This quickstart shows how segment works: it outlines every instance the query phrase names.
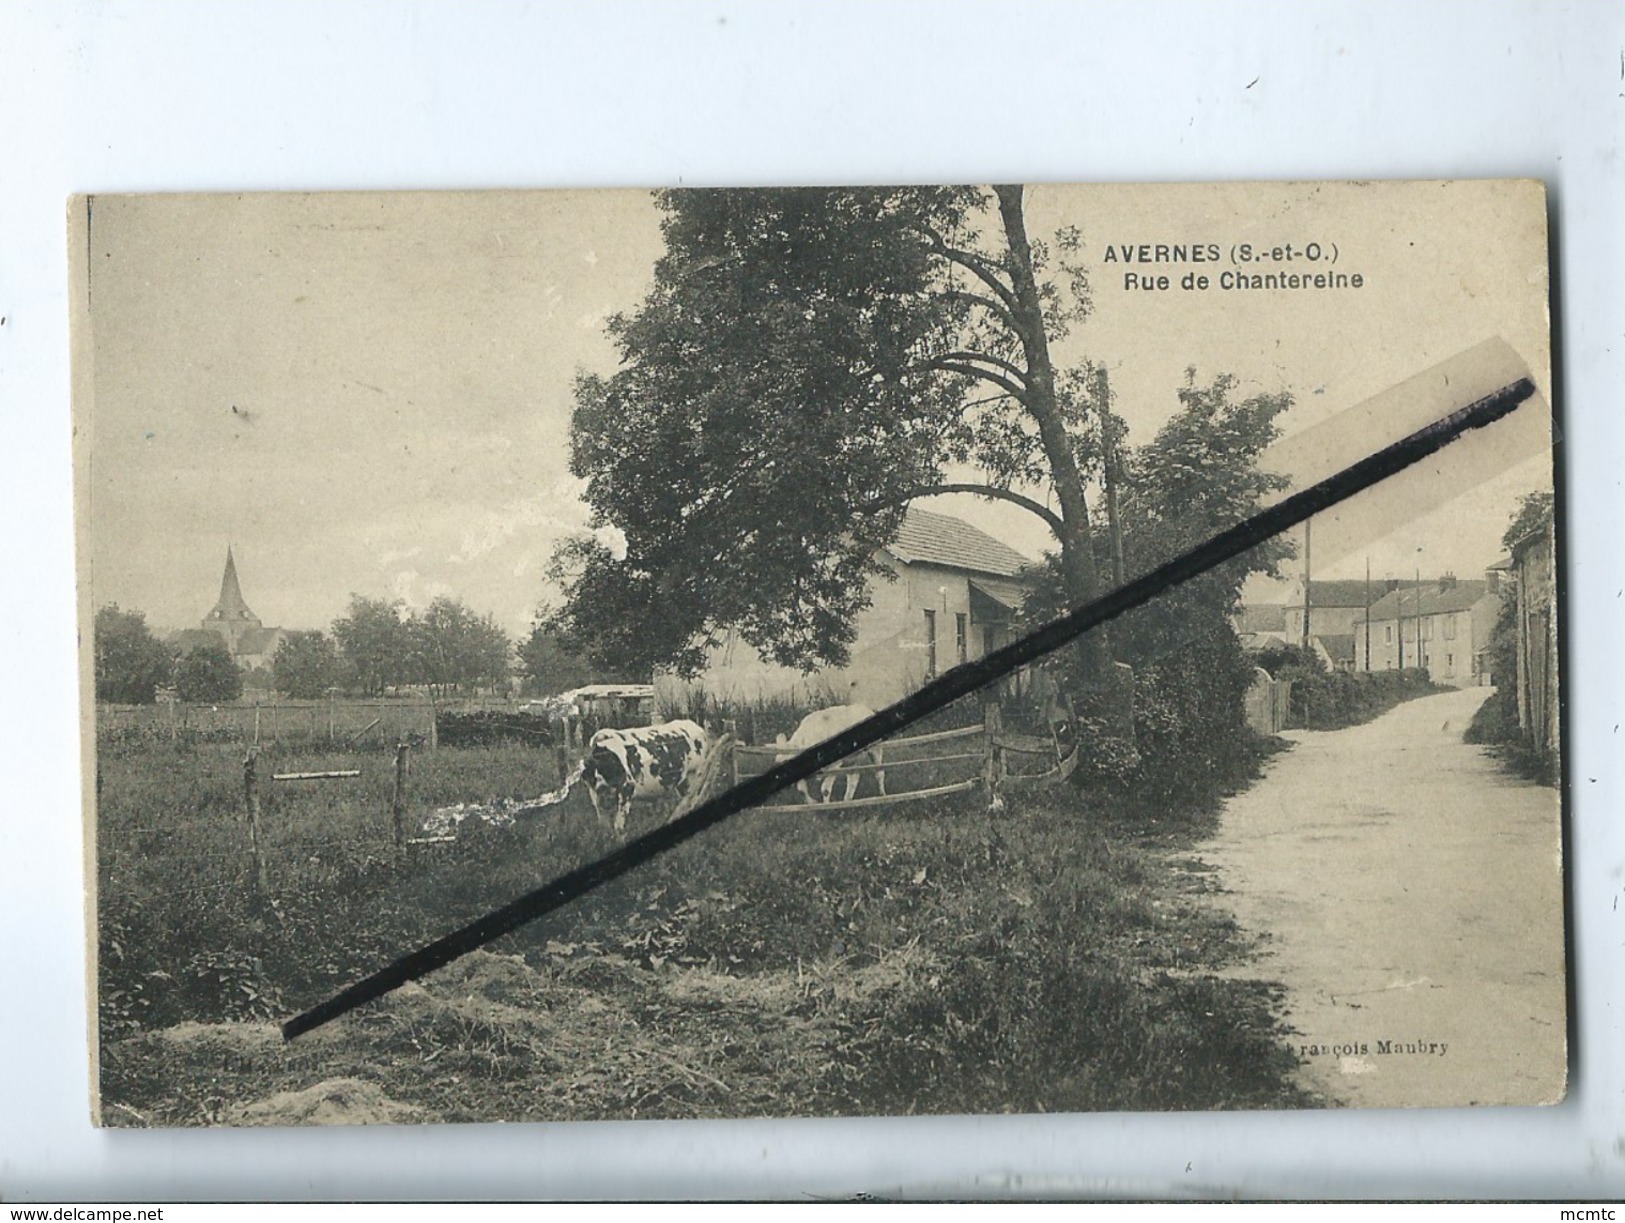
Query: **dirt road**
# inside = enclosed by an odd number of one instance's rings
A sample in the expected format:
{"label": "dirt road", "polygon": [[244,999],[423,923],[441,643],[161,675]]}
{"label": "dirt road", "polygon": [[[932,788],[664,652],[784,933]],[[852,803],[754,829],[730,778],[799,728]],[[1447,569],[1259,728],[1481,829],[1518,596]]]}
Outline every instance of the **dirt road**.
{"label": "dirt road", "polygon": [[1341,1104],[1376,1107],[1543,1103],[1560,1099],[1564,1084],[1565,1002],[1558,792],[1513,778],[1480,749],[1462,743],[1462,732],[1490,689],[1476,688],[1416,699],[1363,726],[1332,732],[1288,732],[1295,744],[1255,787],[1227,803],[1219,833],[1201,855],[1218,868],[1227,903],[1244,927],[1267,938],[1255,972],[1283,982],[1306,1086]]}

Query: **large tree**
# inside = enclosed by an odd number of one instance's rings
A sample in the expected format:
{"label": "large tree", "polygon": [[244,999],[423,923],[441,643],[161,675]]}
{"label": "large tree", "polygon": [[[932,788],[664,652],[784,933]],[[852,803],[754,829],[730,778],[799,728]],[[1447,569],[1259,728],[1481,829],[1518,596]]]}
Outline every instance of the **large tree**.
{"label": "large tree", "polygon": [[[1171,797],[1221,778],[1234,778],[1235,765],[1250,752],[1243,702],[1257,663],[1244,653],[1231,621],[1244,580],[1253,572],[1274,573],[1293,548],[1280,536],[1169,590],[1110,625],[1113,656],[1133,667],[1134,756],[1113,755],[1091,736],[1089,751],[1099,757],[1086,775],[1099,778],[1101,769],[1118,781],[1134,780],[1150,794]],[[1286,480],[1260,468],[1259,457],[1278,434],[1276,420],[1292,401],[1285,393],[1236,398],[1234,379],[1225,374],[1202,386],[1192,374],[1178,393],[1180,408],[1149,442],[1125,451],[1120,477],[1123,547],[1126,577],[1141,575],[1255,513],[1264,499],[1285,489]],[[1059,615],[1068,599],[1064,578],[1053,563],[1022,611],[1030,626]],[[1062,656],[1057,667],[1065,681],[1076,682],[1073,658]],[[1104,555],[1109,541],[1099,537],[1097,547]]]}
{"label": "large tree", "polygon": [[121,610],[115,603],[99,608],[95,616],[93,637],[95,688],[97,701],[124,704],[149,704],[154,701],[157,688],[170,681],[174,654],[148,629],[143,612]]}
{"label": "large tree", "polygon": [[190,646],[174,665],[174,682],[179,700],[192,703],[234,701],[243,694],[243,675],[223,639],[209,633],[208,638]]}
{"label": "large tree", "polygon": [[336,647],[332,639],[320,631],[295,631],[287,634],[279,644],[272,661],[272,673],[276,690],[295,699],[317,699],[327,694],[330,689],[340,685],[344,670]]}
{"label": "large tree", "polygon": [[[770,659],[805,668],[844,662],[870,581],[885,576],[873,554],[894,538],[907,502],[936,492],[971,492],[1016,503],[1043,519],[1055,535],[1069,601],[1084,602],[1098,593],[1080,443],[1083,406],[1055,370],[1049,346],[1088,308],[1083,275],[1027,235],[1021,186],[997,187],[668,191],[659,196],[666,249],[641,307],[608,323],[622,362],[612,377],[580,377],[572,426],[572,470],[585,479],[594,521],[619,527],[627,539],[624,559],[591,540],[572,541],[555,558],[567,602],[548,627],[607,667],[642,672],[658,665],[697,671],[720,630],[731,628]],[[1075,235],[1062,233],[1055,244],[1064,257],[1076,248]],[[1099,643],[1087,644],[1088,669],[1099,673]],[[965,466],[980,474],[967,482],[950,476]]]}
{"label": "large tree", "polygon": [[495,684],[508,676],[513,644],[491,615],[479,615],[460,601],[442,595],[433,600],[427,609],[410,619],[407,627],[412,646],[411,677],[442,692],[467,684]]}
{"label": "large tree", "polygon": [[527,691],[532,695],[550,695],[560,693],[595,681],[614,680],[621,677],[596,672],[588,659],[564,645],[549,627],[553,611],[545,608],[539,610],[529,635],[519,644],[517,652],[520,667],[526,677]]}
{"label": "large tree", "polygon": [[388,686],[404,682],[411,658],[412,641],[402,614],[403,604],[398,600],[373,599],[352,593],[347,615],[332,622],[332,634],[345,661],[364,690],[371,694],[380,694]]}

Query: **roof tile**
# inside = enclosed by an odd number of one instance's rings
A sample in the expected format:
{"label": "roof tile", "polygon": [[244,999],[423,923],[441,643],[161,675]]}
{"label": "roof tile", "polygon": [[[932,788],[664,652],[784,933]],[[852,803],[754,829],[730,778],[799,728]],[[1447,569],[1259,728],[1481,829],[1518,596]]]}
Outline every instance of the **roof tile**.
{"label": "roof tile", "polygon": [[1037,563],[988,534],[953,516],[909,507],[895,541],[888,548],[898,559],[906,563],[929,563],[1003,577],[1013,577]]}

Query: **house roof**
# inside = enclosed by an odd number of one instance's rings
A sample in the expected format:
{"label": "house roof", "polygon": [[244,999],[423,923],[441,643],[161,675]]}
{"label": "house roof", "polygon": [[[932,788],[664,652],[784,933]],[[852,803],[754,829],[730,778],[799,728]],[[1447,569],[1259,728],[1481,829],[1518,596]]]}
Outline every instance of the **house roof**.
{"label": "house roof", "polygon": [[1409,617],[1466,611],[1489,593],[1488,582],[1481,580],[1458,580],[1443,589],[1438,581],[1424,583],[1421,588],[1420,607],[1415,586],[1404,586],[1383,596],[1372,605],[1369,617],[1372,622]]}
{"label": "house roof", "polygon": [[238,641],[237,655],[259,655],[273,652],[285,634],[280,627],[255,627],[242,634]]}
{"label": "house roof", "polygon": [[903,563],[930,563],[1000,577],[1015,577],[1036,563],[988,534],[953,516],[909,507],[897,536],[888,550]]}
{"label": "house roof", "polygon": [[1355,656],[1355,634],[1317,634],[1316,638],[1330,657],[1335,661],[1342,660],[1352,660]]}
{"label": "house roof", "polygon": [[1310,608],[1365,608],[1368,594],[1374,602],[1387,588],[1382,582],[1372,582],[1369,587],[1363,579],[1346,580],[1311,580],[1310,585]]}
{"label": "house roof", "polygon": [[1276,604],[1243,604],[1238,615],[1238,631],[1244,633],[1286,632],[1286,607]]}

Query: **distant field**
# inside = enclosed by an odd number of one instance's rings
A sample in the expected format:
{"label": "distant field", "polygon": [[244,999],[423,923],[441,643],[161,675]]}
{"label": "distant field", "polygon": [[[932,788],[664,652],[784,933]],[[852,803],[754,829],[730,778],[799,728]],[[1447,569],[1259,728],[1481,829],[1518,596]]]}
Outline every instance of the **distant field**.
{"label": "distant field", "polygon": [[[739,817],[543,922],[286,1047],[271,1025],[391,959],[611,846],[582,795],[512,829],[469,828],[456,844],[397,852],[390,837],[391,753],[265,750],[259,773],[360,767],[354,781],[263,784],[263,845],[274,909],[258,900],[243,815],[241,747],[149,741],[102,754],[99,853],[103,1109],[109,1125],[509,1119],[1250,1107],[1300,1105],[1269,985],[1239,977],[1247,941],[1204,897],[1210,878],[1183,854],[1212,812],[1133,811],[1062,788],[989,816],[980,795],[857,812],[765,811]],[[408,794],[413,821],[444,804],[536,795],[558,784],[552,751],[496,746],[416,753]]]}

